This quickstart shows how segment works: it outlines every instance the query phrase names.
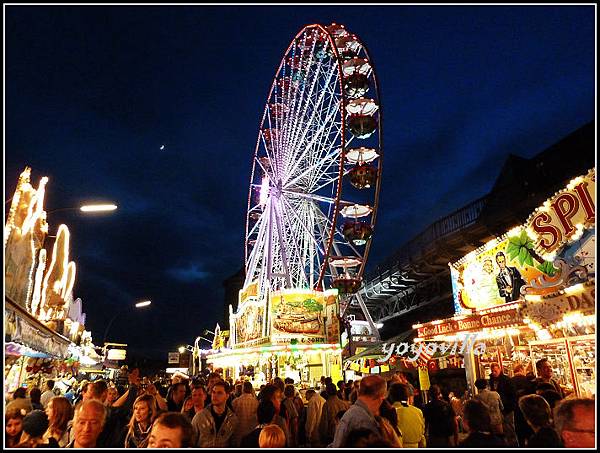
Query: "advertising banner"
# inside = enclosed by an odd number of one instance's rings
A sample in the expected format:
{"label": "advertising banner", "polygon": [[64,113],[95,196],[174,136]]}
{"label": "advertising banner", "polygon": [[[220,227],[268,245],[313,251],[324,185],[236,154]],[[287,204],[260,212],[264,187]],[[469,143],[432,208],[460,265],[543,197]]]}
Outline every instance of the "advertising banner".
{"label": "advertising banner", "polygon": [[177,352],[169,352],[168,355],[168,364],[179,364],[179,353]]}
{"label": "advertising banner", "polygon": [[588,174],[573,179],[567,187],[550,198],[531,215],[525,225],[513,229],[501,237],[493,240],[450,265],[456,313],[462,313],[468,309],[479,310],[523,299],[524,293],[545,295],[555,291],[559,285],[568,286],[569,274],[575,272],[594,272],[595,254],[595,171],[591,169]]}
{"label": "advertising banner", "polygon": [[[337,291],[318,292],[317,291],[298,289],[276,291],[271,293],[270,302],[271,337],[288,338],[296,338],[300,343],[326,341],[327,335],[325,327],[325,317],[330,318],[327,313],[332,314],[331,308],[336,306]],[[335,335],[335,329],[332,324],[330,330],[331,336]]]}

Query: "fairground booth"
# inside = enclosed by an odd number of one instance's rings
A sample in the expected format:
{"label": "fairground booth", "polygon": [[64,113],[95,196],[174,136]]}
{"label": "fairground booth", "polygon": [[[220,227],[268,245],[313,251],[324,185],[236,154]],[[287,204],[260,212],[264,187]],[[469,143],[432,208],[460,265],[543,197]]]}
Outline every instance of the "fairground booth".
{"label": "fairground booth", "polygon": [[45,380],[54,379],[59,387],[63,381],[69,381],[80,371],[80,367],[95,365],[99,359],[91,342],[91,333],[85,330],[85,316],[82,312],[82,300],[73,298],[76,269],[75,263],[69,259],[69,248],[70,232],[66,225],[60,225],[55,235],[53,244],[48,243],[48,226],[44,205],[45,187],[49,179],[42,176],[36,189],[31,182],[31,169],[27,166],[20,176],[12,201],[4,229],[4,249],[5,263],[4,284],[4,393],[9,396],[19,386],[42,386]]}
{"label": "fairground booth", "polygon": [[547,358],[553,368],[554,376],[566,390],[580,396],[595,396],[596,381],[595,246],[595,168],[586,174],[576,177],[564,188],[550,197],[532,213],[524,224],[514,228],[450,265],[455,309],[455,317],[412,326],[417,330],[416,343],[422,342],[429,354],[444,350],[463,362],[470,390],[477,378],[489,378],[492,363],[500,363],[506,375],[512,376],[515,365],[523,364],[528,372],[537,374],[535,363],[542,358]]}
{"label": "fairground booth", "polygon": [[335,382],[341,378],[341,356],[339,322],[338,294],[336,289],[321,292],[312,290],[294,289],[269,292],[268,297],[261,298],[255,282],[240,291],[238,310],[234,313],[230,305],[230,328],[228,341],[215,341],[212,351],[206,356],[206,363],[213,369],[222,368],[225,377],[239,378],[245,377],[258,387],[276,376],[283,378],[289,377],[305,386],[313,386],[320,381],[321,376],[331,376]]}

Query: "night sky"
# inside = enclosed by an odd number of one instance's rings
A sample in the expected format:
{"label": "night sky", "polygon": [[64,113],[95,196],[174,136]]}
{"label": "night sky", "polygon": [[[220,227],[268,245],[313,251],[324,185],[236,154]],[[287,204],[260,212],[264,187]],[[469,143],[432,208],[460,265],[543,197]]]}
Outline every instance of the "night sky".
{"label": "night sky", "polygon": [[[302,6],[179,6],[52,6],[5,6],[5,201],[12,197],[20,171],[29,164],[34,186],[47,175],[46,207],[51,236],[63,222],[71,229],[71,257],[78,265],[74,295],[81,298],[96,345],[101,343],[106,324],[119,309],[150,298],[154,305],[143,311],[125,311],[110,328],[109,340],[129,343],[131,354],[163,359],[180,344],[190,343],[206,329],[213,329],[223,312],[223,280],[242,267],[247,196],[253,152],[266,98],[282,56],[293,37],[307,24],[341,22],[367,45],[379,80],[383,115],[384,153],[380,206],[367,272],[402,244],[437,219],[489,192],[508,153],[530,158],[595,117],[594,6],[411,6],[341,6],[330,7]],[[85,217],[76,211],[49,211],[104,199],[120,205],[115,214]]]}

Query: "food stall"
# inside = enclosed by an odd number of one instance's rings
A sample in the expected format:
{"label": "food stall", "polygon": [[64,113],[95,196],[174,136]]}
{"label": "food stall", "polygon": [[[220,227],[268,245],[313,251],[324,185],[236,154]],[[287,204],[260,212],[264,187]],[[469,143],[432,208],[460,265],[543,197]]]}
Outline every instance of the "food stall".
{"label": "food stall", "polygon": [[230,325],[229,338],[223,340],[217,331],[211,352],[206,355],[206,362],[213,369],[223,368],[224,376],[235,379],[246,377],[258,387],[274,377],[291,378],[305,386],[313,386],[320,381],[321,376],[331,376],[335,381],[341,379],[341,355],[338,300],[337,290],[319,291],[304,289],[287,289],[269,292],[268,297],[260,297],[256,283],[252,283],[240,291],[238,309],[236,313],[230,308]]}
{"label": "food stall", "polygon": [[595,170],[591,169],[587,174],[575,178],[562,190],[556,193],[530,215],[525,224],[514,228],[450,265],[455,309],[455,317],[412,326],[418,331],[417,342],[464,342],[469,336],[474,338],[473,346],[484,345],[477,350],[468,347],[463,356],[468,383],[472,390],[476,378],[488,377],[492,363],[500,363],[507,375],[512,376],[514,364],[524,364],[528,372],[537,373],[535,363],[543,357],[548,359],[554,370],[554,376],[567,391],[583,396],[595,396],[596,324],[595,307]]}

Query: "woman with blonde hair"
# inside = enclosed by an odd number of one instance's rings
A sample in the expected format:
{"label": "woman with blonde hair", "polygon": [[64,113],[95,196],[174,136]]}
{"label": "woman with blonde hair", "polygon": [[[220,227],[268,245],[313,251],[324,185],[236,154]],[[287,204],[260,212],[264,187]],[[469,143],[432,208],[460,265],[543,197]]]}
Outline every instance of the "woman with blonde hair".
{"label": "woman with blonde hair", "polygon": [[284,448],[286,445],[286,437],[284,432],[278,425],[270,424],[262,428],[258,440],[260,448]]}
{"label": "woman with blonde hair", "polygon": [[73,417],[73,408],[69,401],[66,397],[56,396],[49,401],[45,411],[48,418],[49,424],[48,428],[44,434],[43,438],[47,441],[51,438],[53,438],[57,441],[60,448],[64,448],[69,442],[69,431],[67,427],[69,422]]}
{"label": "woman with blonde hair", "polygon": [[143,448],[147,445],[154,420],[157,418],[158,413],[156,401],[153,395],[145,394],[138,397],[135,401],[133,407],[133,414],[128,425],[128,430],[125,439],[125,448]]}

